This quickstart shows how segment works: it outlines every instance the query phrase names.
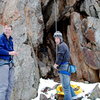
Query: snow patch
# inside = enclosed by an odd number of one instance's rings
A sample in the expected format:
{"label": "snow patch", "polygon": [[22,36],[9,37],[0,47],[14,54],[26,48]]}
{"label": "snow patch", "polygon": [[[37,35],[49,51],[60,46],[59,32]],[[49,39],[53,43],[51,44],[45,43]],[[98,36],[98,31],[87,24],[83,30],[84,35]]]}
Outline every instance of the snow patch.
{"label": "snow patch", "polygon": [[53,81],[53,80],[48,79],[46,80],[41,78],[40,81],[38,92],[38,96],[34,99],[31,100],[40,100],[39,97],[40,99],[40,94],[42,94],[46,95],[47,99],[48,98],[51,96],[55,95],[56,94],[56,90],[55,89],[47,92],[47,94],[43,93],[42,90],[43,90],[47,87],[53,88],[54,86],[58,84],[58,83]]}
{"label": "snow patch", "polygon": [[[40,81],[38,92],[38,96],[34,99],[31,100],[40,100],[39,97],[40,99],[40,94],[44,94],[47,98],[50,98],[51,96],[51,100],[57,100],[55,99],[54,98],[56,93],[56,89],[51,90],[46,93],[46,94],[41,91],[43,90],[47,87],[48,87],[52,88],[56,85],[60,83],[55,82],[52,80],[48,79],[46,80],[41,78]],[[73,85],[77,85],[81,87],[84,92],[74,97],[73,99],[77,99],[78,97],[82,97],[83,96],[82,100],[90,100],[92,99],[87,99],[89,98],[85,95],[91,93],[93,89],[94,89],[97,84],[99,84],[99,89],[100,87],[100,83],[86,84],[87,83],[77,82],[71,81],[72,86]],[[100,100],[100,98],[95,99],[98,100]]]}

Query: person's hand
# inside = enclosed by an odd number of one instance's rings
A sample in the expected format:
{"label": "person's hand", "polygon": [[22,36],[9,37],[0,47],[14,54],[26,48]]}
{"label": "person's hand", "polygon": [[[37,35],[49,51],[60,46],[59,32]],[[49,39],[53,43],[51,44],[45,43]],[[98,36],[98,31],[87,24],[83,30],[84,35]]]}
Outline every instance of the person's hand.
{"label": "person's hand", "polygon": [[57,69],[58,65],[56,64],[55,63],[53,67],[56,69]]}
{"label": "person's hand", "polygon": [[12,51],[8,53],[10,54],[8,55],[17,56],[18,54],[18,53],[14,51]]}

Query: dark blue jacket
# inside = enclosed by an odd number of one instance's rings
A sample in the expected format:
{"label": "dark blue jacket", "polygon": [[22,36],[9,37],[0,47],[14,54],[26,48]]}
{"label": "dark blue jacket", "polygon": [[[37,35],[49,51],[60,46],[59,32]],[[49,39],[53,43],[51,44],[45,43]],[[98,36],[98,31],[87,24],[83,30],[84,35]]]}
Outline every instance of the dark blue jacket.
{"label": "dark blue jacket", "polygon": [[66,43],[64,42],[60,43],[57,47],[56,55],[57,53],[56,60],[56,64],[60,65],[66,62],[69,62],[70,60],[70,52],[68,47]]}
{"label": "dark blue jacket", "polygon": [[13,43],[12,38],[11,36],[8,40],[5,34],[3,32],[0,36],[0,59],[7,60],[8,61],[12,60],[12,58],[9,54],[10,51],[14,51],[13,47]]}

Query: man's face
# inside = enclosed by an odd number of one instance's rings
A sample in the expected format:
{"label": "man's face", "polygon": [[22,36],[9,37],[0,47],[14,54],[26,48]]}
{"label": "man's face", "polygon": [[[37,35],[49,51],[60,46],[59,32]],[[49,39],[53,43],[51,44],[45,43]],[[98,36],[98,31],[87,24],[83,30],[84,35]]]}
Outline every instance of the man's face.
{"label": "man's face", "polygon": [[60,38],[59,37],[55,37],[55,41],[57,45],[60,44]]}
{"label": "man's face", "polygon": [[12,31],[11,27],[6,25],[4,28],[4,32],[5,34],[8,38],[12,35]]}

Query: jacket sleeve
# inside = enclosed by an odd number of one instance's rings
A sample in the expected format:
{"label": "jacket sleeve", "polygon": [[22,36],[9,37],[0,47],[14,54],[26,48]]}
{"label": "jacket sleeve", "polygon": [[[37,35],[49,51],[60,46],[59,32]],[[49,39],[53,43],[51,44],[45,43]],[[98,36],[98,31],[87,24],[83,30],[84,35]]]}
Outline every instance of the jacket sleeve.
{"label": "jacket sleeve", "polygon": [[1,38],[0,39],[0,55],[9,55],[9,51],[5,50],[4,48],[4,44]]}
{"label": "jacket sleeve", "polygon": [[58,65],[60,65],[63,61],[65,51],[63,46],[59,46],[59,48],[57,52],[56,63]]}

